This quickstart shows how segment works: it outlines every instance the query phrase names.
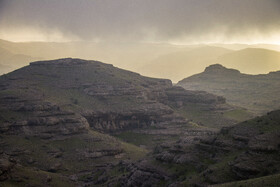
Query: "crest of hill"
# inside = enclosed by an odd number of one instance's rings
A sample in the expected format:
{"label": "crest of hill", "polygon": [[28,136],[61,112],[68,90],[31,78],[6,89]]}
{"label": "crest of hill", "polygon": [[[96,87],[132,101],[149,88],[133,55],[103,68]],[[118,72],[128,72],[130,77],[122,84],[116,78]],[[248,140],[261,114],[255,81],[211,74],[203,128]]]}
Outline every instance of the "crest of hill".
{"label": "crest of hill", "polygon": [[211,65],[207,67],[206,67],[204,72],[210,74],[233,74],[237,75],[240,74],[240,71],[233,69],[229,69],[225,67],[220,64],[213,64],[215,65]]}
{"label": "crest of hill", "polygon": [[257,113],[261,113],[280,108],[279,102],[280,100],[279,94],[277,94],[280,90],[279,79],[280,81],[280,71],[272,72],[267,74],[263,74],[253,75],[240,73],[238,70],[225,68],[225,67],[219,64],[215,64],[210,66],[206,68],[204,72],[200,73],[184,79],[178,82],[178,85],[183,87],[188,90],[200,90],[225,97],[229,103],[246,108],[252,111]]}

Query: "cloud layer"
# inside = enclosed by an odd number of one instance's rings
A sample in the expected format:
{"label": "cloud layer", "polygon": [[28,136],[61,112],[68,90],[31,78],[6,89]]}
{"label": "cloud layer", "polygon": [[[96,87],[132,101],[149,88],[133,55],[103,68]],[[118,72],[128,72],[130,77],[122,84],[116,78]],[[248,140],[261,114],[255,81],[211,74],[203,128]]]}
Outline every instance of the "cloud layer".
{"label": "cloud layer", "polygon": [[78,0],[39,0],[0,0],[0,28],[2,28],[2,35],[6,33],[34,30],[47,36],[56,33],[70,39],[92,40],[127,41],[161,41],[159,42],[178,41],[193,42],[198,41],[213,42],[217,41],[234,42],[239,40],[252,41],[256,39],[263,40],[270,38],[270,40],[280,40],[280,36],[276,33],[280,31],[280,0]]}

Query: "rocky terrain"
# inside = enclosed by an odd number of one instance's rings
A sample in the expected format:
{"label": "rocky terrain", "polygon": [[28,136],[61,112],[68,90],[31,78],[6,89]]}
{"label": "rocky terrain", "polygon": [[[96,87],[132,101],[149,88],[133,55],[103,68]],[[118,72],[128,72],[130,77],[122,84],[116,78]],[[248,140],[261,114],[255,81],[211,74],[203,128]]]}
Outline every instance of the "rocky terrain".
{"label": "rocky terrain", "polygon": [[[170,180],[171,176],[167,172],[162,178],[164,167],[146,166],[150,161],[147,154],[160,144],[165,144],[175,142],[182,137],[187,137],[190,141],[201,136],[215,134],[220,127],[232,125],[239,120],[228,116],[223,113],[233,112],[240,109],[227,104],[225,98],[200,91],[187,91],[180,87],[174,87],[170,80],[149,78],[135,73],[116,68],[111,65],[95,61],[68,58],[50,61],[39,61],[0,77],[0,145],[1,149],[0,172],[0,180],[3,185],[26,185],[41,186],[51,185],[55,186],[98,185],[129,184],[134,185],[135,180],[145,172],[148,182],[158,183]],[[214,123],[200,122],[194,114],[184,109],[189,106],[206,118],[221,119]],[[130,171],[140,171],[130,176]]]}
{"label": "rocky terrain", "polygon": [[144,77],[135,73],[116,68],[111,65],[99,62],[68,58],[50,61],[39,61],[0,77],[0,155],[0,183],[4,186],[22,186],[26,185],[39,186],[154,186],[202,185],[217,184],[277,174],[279,166],[279,111],[271,112],[266,116],[246,121],[237,125],[233,126],[237,122],[252,117],[246,110],[227,104],[226,99],[203,91],[190,91],[174,85],[169,80]]}
{"label": "rocky terrain", "polygon": [[226,68],[219,64],[215,64],[210,66],[206,68],[204,72],[192,76],[179,81],[177,85],[189,90],[201,90],[218,95],[225,97],[228,102],[234,105],[246,108],[256,114],[262,114],[271,110],[275,110],[280,108],[279,102],[280,100],[279,95],[280,87],[279,83],[280,77],[280,71],[268,73],[270,74],[251,75],[240,73],[238,70]]}
{"label": "rocky terrain", "polygon": [[[162,144],[156,147],[150,160],[145,163],[137,163],[139,166],[125,178],[129,182],[134,181],[133,185],[139,185],[140,178],[145,177],[149,171],[142,168],[149,168],[152,164],[155,170],[153,180],[162,179],[165,183],[171,186],[205,186],[217,184],[226,183],[220,186],[234,186],[238,185],[251,186],[255,184],[259,186],[264,185],[277,186],[279,179],[279,169],[280,161],[279,156],[280,134],[280,110],[268,113],[267,115],[243,122],[233,126],[224,128],[218,134],[208,134],[201,138],[203,136],[190,140],[187,135],[174,143],[166,144]],[[165,173],[160,174],[159,168],[164,168]],[[141,186],[146,184],[146,180],[141,182]],[[142,175],[136,173],[142,172]],[[239,182],[231,182],[233,181],[241,181]]]}

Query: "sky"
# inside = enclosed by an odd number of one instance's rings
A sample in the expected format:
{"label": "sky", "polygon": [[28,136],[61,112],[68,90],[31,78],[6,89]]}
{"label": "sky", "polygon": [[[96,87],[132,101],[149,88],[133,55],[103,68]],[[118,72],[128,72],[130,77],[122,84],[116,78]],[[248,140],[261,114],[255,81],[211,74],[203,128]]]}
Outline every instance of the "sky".
{"label": "sky", "polygon": [[179,44],[208,43],[246,43],[250,44],[259,43],[263,43],[280,44],[280,0],[39,0],[0,0],[0,38],[12,41],[51,41],[60,42],[64,41],[125,42],[153,42]]}

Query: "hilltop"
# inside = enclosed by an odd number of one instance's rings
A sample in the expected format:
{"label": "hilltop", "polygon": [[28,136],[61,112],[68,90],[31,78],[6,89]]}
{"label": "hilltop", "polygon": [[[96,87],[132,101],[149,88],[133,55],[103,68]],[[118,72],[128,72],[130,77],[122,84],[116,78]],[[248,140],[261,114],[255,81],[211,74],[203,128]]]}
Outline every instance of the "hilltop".
{"label": "hilltop", "polygon": [[201,90],[218,95],[224,96],[229,103],[246,108],[256,113],[261,113],[280,108],[279,102],[280,100],[279,94],[280,88],[279,82],[280,78],[280,72],[271,72],[267,74],[252,75],[240,73],[238,70],[233,69],[229,69],[219,64],[215,64],[217,65],[212,65],[206,68],[204,72],[197,74],[179,81],[177,85],[183,87],[188,90]]}

